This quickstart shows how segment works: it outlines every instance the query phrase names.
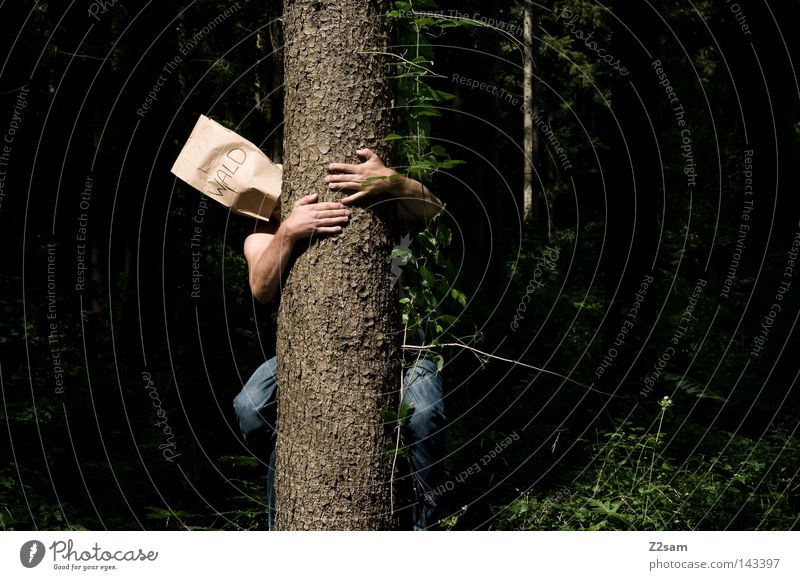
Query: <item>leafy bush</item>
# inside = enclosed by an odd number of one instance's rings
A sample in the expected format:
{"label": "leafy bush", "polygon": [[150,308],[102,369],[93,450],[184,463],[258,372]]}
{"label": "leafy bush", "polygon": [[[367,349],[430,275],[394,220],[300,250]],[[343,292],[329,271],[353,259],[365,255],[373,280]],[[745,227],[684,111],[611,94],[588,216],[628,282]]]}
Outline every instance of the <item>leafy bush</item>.
{"label": "leafy bush", "polygon": [[[797,526],[796,485],[793,481],[800,456],[800,444],[777,430],[758,441],[736,434],[728,434],[713,443],[718,449],[710,456],[695,454],[681,460],[667,453],[672,449],[680,449],[683,442],[672,441],[669,449],[665,449],[665,433],[661,431],[664,417],[668,414],[671,400],[664,397],[655,433],[627,422],[606,433],[591,446],[592,462],[589,467],[574,476],[574,480],[547,494],[537,496],[528,491],[507,506],[497,509],[497,529],[532,530],[603,530],[790,529]],[[698,441],[693,432],[685,443]]]}

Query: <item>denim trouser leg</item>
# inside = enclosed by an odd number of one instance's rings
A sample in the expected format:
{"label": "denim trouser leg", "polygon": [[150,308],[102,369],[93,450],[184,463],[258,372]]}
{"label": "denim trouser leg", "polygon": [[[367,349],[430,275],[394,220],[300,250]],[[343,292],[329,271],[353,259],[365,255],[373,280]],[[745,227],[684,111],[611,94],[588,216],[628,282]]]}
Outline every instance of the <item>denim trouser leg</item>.
{"label": "denim trouser leg", "polygon": [[402,403],[412,404],[409,417],[403,431],[404,442],[408,447],[417,502],[412,513],[412,526],[414,530],[423,530],[434,524],[431,517],[436,507],[436,498],[431,492],[438,484],[442,473],[445,447],[444,425],[446,420],[443,411],[442,382],[435,363],[428,359],[420,358],[405,372]]}
{"label": "denim trouser leg", "polygon": [[[408,446],[415,488],[418,498],[412,517],[413,529],[424,529],[432,524],[431,516],[436,506],[434,494],[427,493],[436,487],[441,473],[444,453],[444,422],[441,379],[434,362],[427,359],[420,359],[406,371],[404,377],[403,402],[413,406],[403,431],[404,443]],[[269,529],[274,529],[274,481],[275,463],[277,372],[276,359],[272,358],[258,368],[234,400],[234,407],[243,437],[249,449],[259,458],[269,458],[266,492],[269,504]]]}
{"label": "denim trouser leg", "polygon": [[243,438],[249,449],[258,458],[268,460],[267,489],[269,530],[274,527],[274,493],[275,445],[277,434],[276,425],[277,411],[276,407],[277,373],[276,359],[273,357],[260,366],[254,373],[234,400],[234,408]]}

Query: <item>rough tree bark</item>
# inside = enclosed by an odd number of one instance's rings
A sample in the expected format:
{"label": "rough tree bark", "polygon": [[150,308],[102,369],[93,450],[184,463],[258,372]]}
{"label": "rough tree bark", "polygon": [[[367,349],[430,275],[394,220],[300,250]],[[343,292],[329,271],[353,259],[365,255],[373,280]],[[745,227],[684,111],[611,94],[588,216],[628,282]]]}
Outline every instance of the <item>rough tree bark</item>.
{"label": "rough tree bark", "polygon": [[[379,410],[396,408],[399,368],[389,363],[398,359],[397,301],[391,290],[389,255],[393,244],[396,206],[379,198],[371,198],[359,208],[352,208],[351,218],[341,236],[313,240],[296,256],[282,292],[278,323],[278,361],[279,371],[277,460],[276,465],[276,528],[281,529],[375,530],[395,527],[390,500],[391,457],[384,452],[385,441]],[[284,164],[282,206],[285,217],[299,197],[316,190],[324,202],[339,199],[341,194],[328,193],[323,181],[327,161],[356,161],[355,150],[366,145],[386,159],[381,139],[392,130],[391,83],[380,51],[386,51],[389,37],[388,4],[382,0],[284,0],[285,80]]]}

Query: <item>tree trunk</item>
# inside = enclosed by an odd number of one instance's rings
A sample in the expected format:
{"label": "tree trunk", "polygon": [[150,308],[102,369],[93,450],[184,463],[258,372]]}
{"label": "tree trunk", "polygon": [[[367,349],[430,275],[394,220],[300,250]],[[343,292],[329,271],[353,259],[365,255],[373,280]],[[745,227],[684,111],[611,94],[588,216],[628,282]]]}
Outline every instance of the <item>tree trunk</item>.
{"label": "tree trunk", "polygon": [[[341,236],[314,239],[296,256],[282,292],[278,323],[278,357],[279,377],[276,479],[276,528],[283,530],[375,530],[395,527],[390,498],[391,457],[384,451],[385,437],[379,411],[396,409],[400,368],[389,363],[398,357],[397,300],[390,287],[390,257],[397,207],[373,196],[352,210],[350,221]],[[389,37],[388,4],[382,0],[284,0],[285,77],[284,165],[282,203],[284,218],[298,198],[316,190],[322,202],[340,199],[341,193],[329,193],[323,182],[325,164],[332,161],[356,162],[355,149],[366,145],[387,160],[381,139],[392,130],[392,82],[379,51],[386,51]]]}
{"label": "tree trunk", "polygon": [[523,196],[524,220],[529,222],[533,215],[534,204],[533,193],[533,179],[534,139],[533,116],[534,101],[533,88],[533,70],[534,66],[533,53],[533,7],[531,2],[525,2],[523,9],[524,13],[523,24],[523,94],[524,162],[524,179]]}

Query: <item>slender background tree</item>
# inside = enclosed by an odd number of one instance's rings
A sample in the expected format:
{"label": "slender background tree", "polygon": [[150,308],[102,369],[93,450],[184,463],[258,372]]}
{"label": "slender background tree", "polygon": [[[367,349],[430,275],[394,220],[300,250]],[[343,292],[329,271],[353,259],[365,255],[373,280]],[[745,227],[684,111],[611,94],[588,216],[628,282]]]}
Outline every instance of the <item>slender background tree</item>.
{"label": "slender background tree", "polygon": [[533,39],[534,29],[533,4],[528,0],[524,0],[523,7],[523,112],[523,141],[524,157],[523,180],[523,209],[525,221],[529,221],[533,217],[534,207],[534,194],[533,190],[534,172],[534,127],[533,123],[534,105],[534,43]]}

